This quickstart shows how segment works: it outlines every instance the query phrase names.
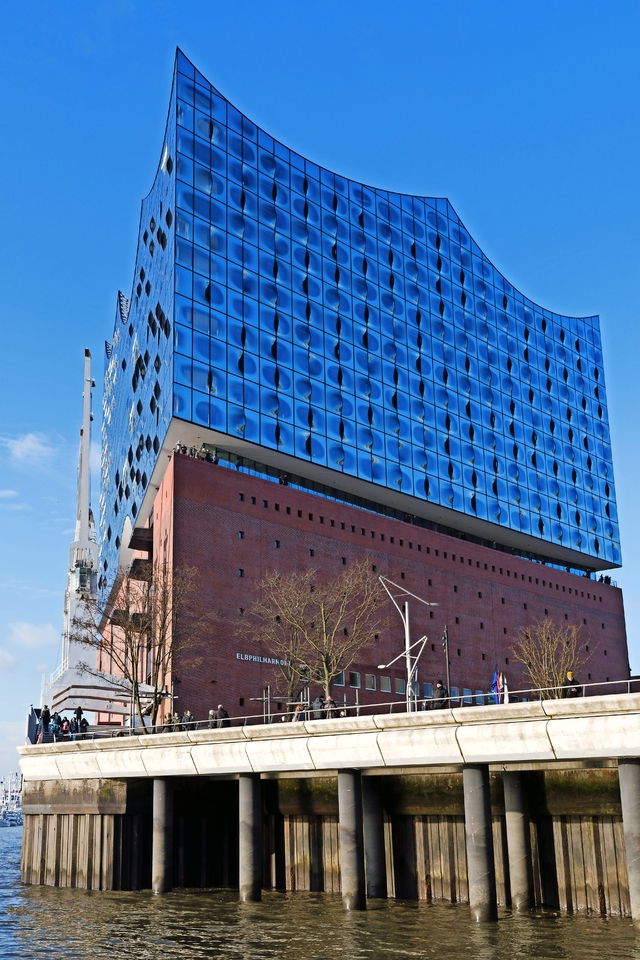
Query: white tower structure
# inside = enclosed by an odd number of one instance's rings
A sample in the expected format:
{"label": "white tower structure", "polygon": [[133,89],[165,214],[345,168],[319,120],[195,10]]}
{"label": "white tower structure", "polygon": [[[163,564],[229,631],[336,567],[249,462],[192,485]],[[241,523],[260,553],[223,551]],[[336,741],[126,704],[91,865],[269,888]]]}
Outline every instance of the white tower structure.
{"label": "white tower structure", "polygon": [[83,669],[81,664],[91,662],[93,655],[91,648],[74,637],[74,624],[81,604],[97,599],[97,582],[98,550],[94,520],[90,505],[91,411],[92,388],[96,385],[91,376],[91,353],[85,348],[84,359],[83,420],[80,434],[75,533],[70,548],[65,595],[61,662],[49,679],[43,678],[41,704],[47,703],[52,711],[74,710],[78,706],[88,711],[103,711],[119,714],[127,713],[129,708],[125,703],[115,701],[115,697],[122,698],[122,692],[109,683],[109,675],[95,675]]}

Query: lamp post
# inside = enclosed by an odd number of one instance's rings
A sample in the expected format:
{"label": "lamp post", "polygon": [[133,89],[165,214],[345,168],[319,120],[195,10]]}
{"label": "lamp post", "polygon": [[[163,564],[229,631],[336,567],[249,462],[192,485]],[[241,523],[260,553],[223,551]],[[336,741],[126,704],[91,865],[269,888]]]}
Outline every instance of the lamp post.
{"label": "lamp post", "polygon": [[[418,690],[417,686],[418,662],[427,641],[427,636],[423,636],[420,640],[411,645],[410,636],[409,600],[404,598],[411,597],[427,606],[438,606],[438,604],[429,602],[383,576],[379,576],[379,580],[389,596],[401,617],[404,629],[404,651],[387,664],[378,665],[378,669],[385,669],[404,656],[407,673],[406,699],[407,713],[417,709]],[[412,654],[412,649],[416,646],[421,645],[417,654]],[[398,604],[397,600],[403,600],[402,607]],[[400,592],[395,595],[390,588]]]}

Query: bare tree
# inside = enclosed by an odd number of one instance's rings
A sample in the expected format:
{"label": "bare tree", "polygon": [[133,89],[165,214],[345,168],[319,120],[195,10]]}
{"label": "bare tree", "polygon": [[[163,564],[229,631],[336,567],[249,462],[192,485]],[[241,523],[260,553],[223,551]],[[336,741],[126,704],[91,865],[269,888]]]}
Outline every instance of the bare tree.
{"label": "bare tree", "polygon": [[580,641],[580,626],[554,623],[549,617],[541,621],[536,621],[530,626],[521,628],[520,634],[513,647],[512,653],[513,659],[524,666],[533,688],[542,690],[541,695],[542,699],[559,699],[562,695],[562,686],[568,672],[576,673],[587,663],[593,652],[586,653]]}
{"label": "bare tree", "polygon": [[322,685],[326,697],[330,696],[332,684],[337,676],[352,665],[362,648],[371,643],[387,624],[386,596],[377,578],[372,575],[368,560],[353,562],[340,576],[325,580],[313,569],[283,574],[277,571],[267,573],[258,584],[259,597],[249,611],[241,632],[244,637],[263,644],[275,658],[282,661],[289,697],[294,694],[296,685],[301,677],[315,680]]}
{"label": "bare tree", "polygon": [[149,716],[154,726],[166,691],[167,681],[175,655],[195,663],[198,659],[198,647],[206,619],[198,609],[197,590],[198,571],[188,568],[173,568],[167,564],[135,561],[130,570],[119,573],[108,598],[104,601],[86,600],[71,624],[72,638],[95,652],[95,661],[80,664],[83,672],[103,680],[107,677],[111,684],[122,689],[123,697],[130,698],[142,729],[147,732],[143,716]]}

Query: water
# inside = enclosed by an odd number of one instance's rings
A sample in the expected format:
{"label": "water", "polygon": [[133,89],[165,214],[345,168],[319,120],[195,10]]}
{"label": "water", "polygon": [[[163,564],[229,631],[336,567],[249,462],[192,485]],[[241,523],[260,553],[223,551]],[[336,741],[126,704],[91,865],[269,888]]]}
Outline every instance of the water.
{"label": "water", "polygon": [[640,960],[640,947],[629,920],[563,917],[550,913],[522,917],[503,910],[498,924],[472,925],[466,905],[389,902],[373,906],[365,914],[345,914],[339,897],[322,894],[266,894],[261,904],[239,904],[233,892],[207,891],[175,892],[159,898],[147,893],[106,893],[22,886],[19,879],[21,829],[0,830],[0,959],[101,960],[215,960],[383,960],[387,958],[437,958],[441,960],[534,960]]}

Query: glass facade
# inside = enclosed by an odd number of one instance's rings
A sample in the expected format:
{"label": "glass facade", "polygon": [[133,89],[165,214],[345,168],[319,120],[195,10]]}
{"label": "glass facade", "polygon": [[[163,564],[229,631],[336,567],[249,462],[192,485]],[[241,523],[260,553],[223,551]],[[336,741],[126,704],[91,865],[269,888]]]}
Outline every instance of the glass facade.
{"label": "glass facade", "polygon": [[172,417],[296,458],[301,474],[307,462],[494,526],[518,534],[544,556],[546,542],[603,567],[621,563],[598,317],[567,318],[540,307],[515,290],[482,253],[447,200],[394,194],[341,177],[290,151],[243,116],[178,52],[162,159],[152,191],[143,203],[136,269],[131,298],[120,296],[113,340],[107,347],[101,515],[103,585],[115,567],[125,516],[133,526]]}

